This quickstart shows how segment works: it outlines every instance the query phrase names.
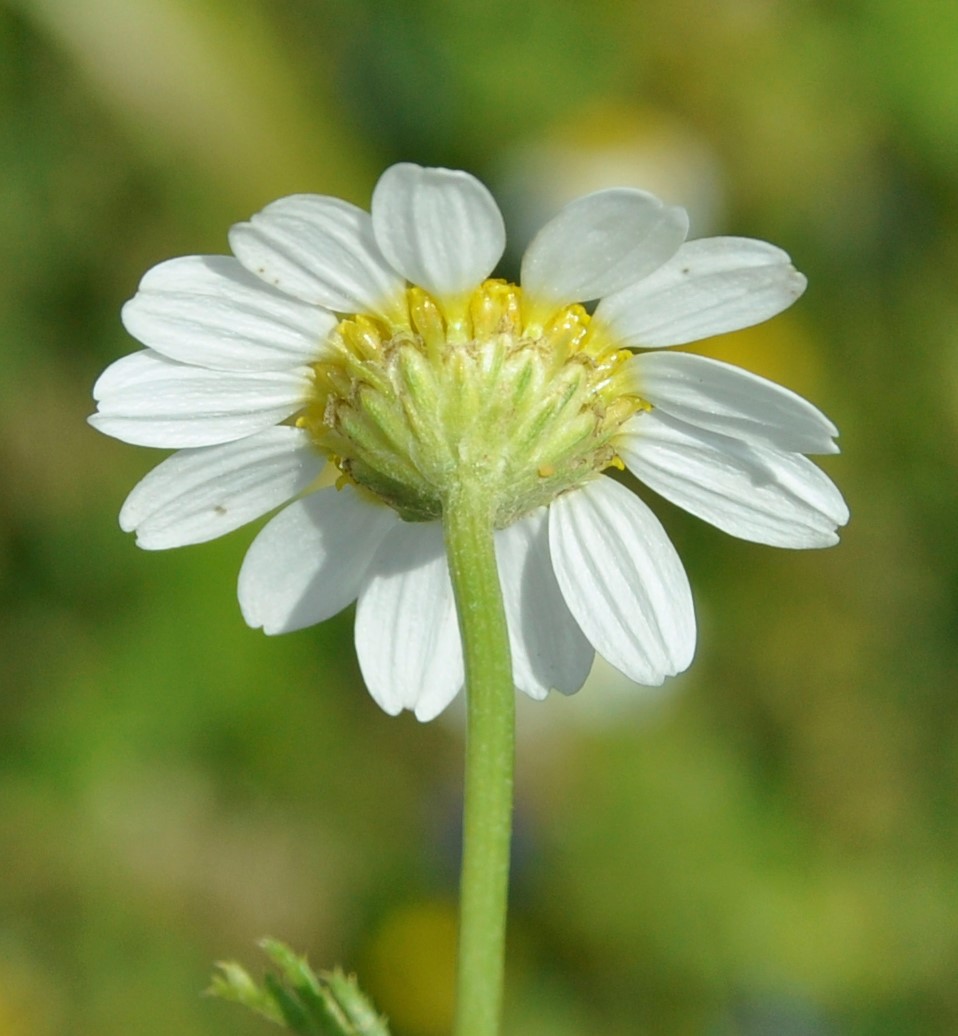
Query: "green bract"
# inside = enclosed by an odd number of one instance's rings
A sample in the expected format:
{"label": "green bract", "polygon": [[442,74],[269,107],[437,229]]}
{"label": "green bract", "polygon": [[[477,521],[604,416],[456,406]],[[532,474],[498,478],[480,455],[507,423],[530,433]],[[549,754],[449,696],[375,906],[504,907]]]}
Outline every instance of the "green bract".
{"label": "green bract", "polygon": [[589,314],[579,305],[559,306],[545,321],[529,320],[520,287],[489,279],[464,300],[441,300],[417,287],[409,287],[402,319],[360,316],[343,319],[327,342],[327,357],[314,365],[316,396],[298,422],[348,478],[394,508],[406,521],[431,521],[441,517],[447,496],[465,481],[477,483],[493,502],[496,526],[503,528],[618,461],[610,440],[637,410],[647,408],[622,372],[629,354],[592,330]]}

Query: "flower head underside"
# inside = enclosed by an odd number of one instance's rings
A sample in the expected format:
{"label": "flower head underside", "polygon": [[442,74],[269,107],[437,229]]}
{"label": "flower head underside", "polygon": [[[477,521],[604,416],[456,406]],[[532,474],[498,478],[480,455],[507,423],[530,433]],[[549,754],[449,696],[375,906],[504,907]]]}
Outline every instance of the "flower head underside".
{"label": "flower head underside", "polygon": [[356,643],[366,683],[387,712],[411,708],[424,720],[439,712],[462,686],[462,660],[440,527],[444,504],[465,482],[482,488],[493,521],[517,687],[534,697],[580,687],[596,650],[637,682],[656,683],[689,665],[696,629],[687,578],[668,537],[646,504],[605,471],[625,467],[654,491],[735,536],[784,547],[827,547],[848,517],[841,495],[805,454],[834,452],[835,427],[811,404],[780,386],[719,361],[662,349],[763,321],[789,306],[806,286],[784,252],[761,241],[725,237],[686,242],[686,214],[638,190],[605,190],[571,203],[543,228],[525,252],[519,286],[490,278],[506,242],[502,217],[488,189],[466,173],[401,164],[385,171],[373,195],[372,214],[334,198],[303,194],[279,200],[229,234],[234,255],[172,259],[148,272],[124,312],[125,327],[147,347],[110,365],[95,386],[97,428],[124,441],[178,450],[136,486],[121,510],[121,525],[150,550],[209,540],[282,506],[256,538],[240,571],[239,597],[246,621],[273,634],[315,624],[358,598]]}
{"label": "flower head underside", "polygon": [[617,461],[612,439],[626,421],[644,405],[628,378],[626,363],[631,354],[590,331],[590,315],[578,304],[561,307],[541,325],[526,319],[521,288],[501,281],[484,281],[453,314],[419,286],[407,288],[403,320],[354,315],[340,322],[327,340],[325,357],[313,365],[316,393],[296,422],[352,482],[371,491],[408,521],[439,520],[445,496],[466,481],[477,483],[493,504],[495,526],[502,529]]}

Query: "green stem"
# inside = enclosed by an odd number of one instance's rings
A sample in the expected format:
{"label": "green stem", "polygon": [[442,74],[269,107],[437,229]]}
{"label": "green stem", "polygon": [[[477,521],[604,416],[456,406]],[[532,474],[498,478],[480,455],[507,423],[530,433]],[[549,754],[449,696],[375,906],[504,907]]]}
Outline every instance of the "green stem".
{"label": "green stem", "polygon": [[462,491],[445,503],[443,521],[446,545],[464,650],[468,713],[466,752],[463,848],[460,901],[458,979],[455,1036],[498,1036],[502,1001],[514,766],[514,692],[507,626],[495,558],[492,517],[479,493]]}

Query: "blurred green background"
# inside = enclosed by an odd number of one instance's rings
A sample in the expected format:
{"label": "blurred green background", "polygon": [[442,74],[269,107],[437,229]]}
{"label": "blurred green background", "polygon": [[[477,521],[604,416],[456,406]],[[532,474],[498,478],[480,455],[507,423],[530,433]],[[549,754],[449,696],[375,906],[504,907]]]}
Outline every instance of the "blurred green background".
{"label": "blurred green background", "polygon": [[0,1036],[251,1036],[269,1029],[233,1006],[201,998],[213,960],[237,956],[258,973],[257,939],[268,932],[308,951],[314,964],[355,968],[401,1036],[437,1036],[449,1029],[462,748],[458,712],[426,726],[380,713],[358,681],[349,615],[278,640],[244,628],[235,599],[235,576],[254,527],[215,543],[162,554],[140,552],[115,524],[123,496],[160,455],[100,437],[84,424],[98,371],[133,347],[117,316],[145,269],[172,255],[226,251],[226,229],[281,194],[314,190],[366,203],[378,173],[396,159],[469,168],[503,200],[515,258],[537,223],[567,198],[604,185],[642,185],[691,208],[694,236],[734,232],[783,245],[811,280],[803,302],[769,325],[702,344],[702,350],[778,379],[813,399],[840,424],[844,453],[824,464],[846,493],[854,517],[838,549],[792,553],[738,542],[652,499],[687,563],[702,629],[694,668],[658,693],[627,686],[600,671],[581,695],[522,708],[507,1033],[528,1036],[881,1036],[958,1033],[958,553],[955,535],[958,446],[958,7],[950,0],[619,2],[615,0],[272,0],[1,0],[0,5],[0,912]]}

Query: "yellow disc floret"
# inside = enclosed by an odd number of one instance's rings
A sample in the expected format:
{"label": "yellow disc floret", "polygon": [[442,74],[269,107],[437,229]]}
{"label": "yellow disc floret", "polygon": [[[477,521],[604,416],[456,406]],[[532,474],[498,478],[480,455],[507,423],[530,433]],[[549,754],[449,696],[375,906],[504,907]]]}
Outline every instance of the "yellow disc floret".
{"label": "yellow disc floret", "polygon": [[543,323],[527,322],[521,288],[502,281],[489,279],[463,303],[447,306],[417,286],[406,289],[406,320],[389,322],[363,314],[343,319],[329,338],[323,358],[314,364],[314,394],[297,422],[348,477],[413,521],[439,519],[448,494],[469,479],[489,496],[497,527],[503,527],[618,461],[610,439],[637,410],[648,408],[622,370],[629,353],[592,331],[588,314],[579,304],[562,307]]}

